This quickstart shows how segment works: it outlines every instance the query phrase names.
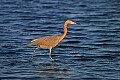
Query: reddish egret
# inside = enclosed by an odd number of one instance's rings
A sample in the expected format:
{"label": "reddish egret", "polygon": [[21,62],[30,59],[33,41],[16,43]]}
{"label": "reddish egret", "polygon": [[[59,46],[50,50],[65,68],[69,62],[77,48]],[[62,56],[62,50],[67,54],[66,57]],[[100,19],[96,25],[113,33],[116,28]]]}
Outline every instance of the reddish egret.
{"label": "reddish egret", "polygon": [[67,25],[70,24],[76,24],[76,23],[70,20],[68,20],[64,23],[63,30],[64,28],[64,33],[60,35],[55,36],[57,35],[53,36],[47,36],[40,38],[32,40],[30,44],[27,45],[30,46],[34,45],[38,46],[38,47],[34,49],[34,52],[32,55],[32,57],[30,61],[32,61],[34,56],[34,53],[35,53],[38,48],[46,48],[50,50],[50,52],[49,56],[52,62],[53,61],[55,60],[51,57],[51,51],[53,47],[54,47],[66,36],[67,32]]}

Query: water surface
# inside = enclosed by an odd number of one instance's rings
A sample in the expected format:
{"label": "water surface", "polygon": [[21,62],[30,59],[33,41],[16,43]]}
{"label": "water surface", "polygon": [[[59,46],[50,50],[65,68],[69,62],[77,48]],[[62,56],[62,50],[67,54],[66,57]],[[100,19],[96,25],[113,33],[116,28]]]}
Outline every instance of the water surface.
{"label": "water surface", "polygon": [[[81,0],[68,0],[70,1],[64,0],[61,1],[57,0],[2,0],[0,3],[0,43],[1,41],[0,48],[0,80],[28,80],[32,79],[45,80],[45,79],[50,80],[62,79],[67,80],[65,79],[71,80],[75,79],[90,80],[119,80],[120,76],[119,71],[120,73],[120,1],[118,0]],[[49,56],[49,49],[40,49],[35,53],[35,57],[33,62],[29,62],[26,60],[30,59],[35,46],[31,47],[24,46],[24,44],[30,43],[31,40],[37,38],[49,35],[58,35],[63,33],[63,23],[68,19],[77,22],[77,25],[68,25],[68,32],[66,38],[55,47],[52,51],[52,55],[56,62],[50,62]]]}

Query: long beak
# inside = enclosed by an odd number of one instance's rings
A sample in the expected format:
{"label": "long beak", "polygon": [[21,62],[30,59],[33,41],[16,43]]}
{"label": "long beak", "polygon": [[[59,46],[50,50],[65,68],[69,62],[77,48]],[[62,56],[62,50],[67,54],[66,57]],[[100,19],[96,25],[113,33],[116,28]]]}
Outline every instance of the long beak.
{"label": "long beak", "polygon": [[78,24],[75,22],[71,21],[71,24]]}

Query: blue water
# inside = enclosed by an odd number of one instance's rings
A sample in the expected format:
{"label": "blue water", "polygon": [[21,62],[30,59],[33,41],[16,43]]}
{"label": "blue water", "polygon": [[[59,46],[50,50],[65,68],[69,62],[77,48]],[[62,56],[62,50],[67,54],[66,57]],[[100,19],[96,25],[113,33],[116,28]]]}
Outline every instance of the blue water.
{"label": "blue water", "polygon": [[[1,0],[0,3],[0,80],[33,80],[31,79],[40,80],[54,80],[58,79],[69,80],[107,80],[120,80],[120,0]],[[29,58],[30,59],[35,46],[30,47],[23,45],[28,43],[32,40],[41,37],[49,35],[58,35],[63,33],[63,23],[68,19],[69,19],[77,23],[77,25],[68,25],[68,32],[66,38],[61,42],[54,48],[52,50],[52,55],[56,62],[50,62],[49,55],[49,49],[40,49],[35,53],[35,57],[33,62],[28,62]]]}

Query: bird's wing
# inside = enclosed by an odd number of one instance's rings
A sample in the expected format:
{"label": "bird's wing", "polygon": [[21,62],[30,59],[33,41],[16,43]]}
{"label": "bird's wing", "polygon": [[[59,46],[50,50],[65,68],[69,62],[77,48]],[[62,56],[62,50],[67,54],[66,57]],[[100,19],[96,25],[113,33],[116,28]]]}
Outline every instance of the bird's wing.
{"label": "bird's wing", "polygon": [[33,45],[38,45],[38,46],[42,45],[52,47],[56,46],[59,42],[60,36],[45,36],[47,37],[43,37],[41,38],[35,39],[31,41]]}

